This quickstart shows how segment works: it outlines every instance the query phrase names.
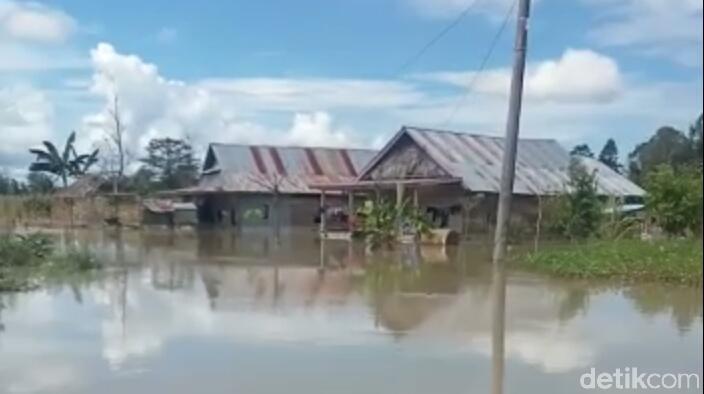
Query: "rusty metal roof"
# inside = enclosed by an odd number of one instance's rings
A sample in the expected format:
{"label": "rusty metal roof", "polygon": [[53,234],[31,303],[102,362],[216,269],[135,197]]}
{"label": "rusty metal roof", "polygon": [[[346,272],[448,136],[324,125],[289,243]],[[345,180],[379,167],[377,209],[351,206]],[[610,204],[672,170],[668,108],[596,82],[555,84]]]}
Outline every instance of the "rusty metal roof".
{"label": "rusty metal roof", "polygon": [[[501,175],[504,139],[499,137],[404,126],[393,138],[362,171],[358,179],[362,180],[386,155],[400,138],[407,135],[417,144],[452,177],[461,178],[464,187],[471,191],[498,193]],[[514,193],[528,195],[543,195],[559,193],[566,190],[568,179],[568,168],[571,158],[569,154],[557,141],[550,139],[519,139]],[[598,191],[603,195],[626,196],[644,196],[645,191],[622,175],[597,160],[579,157],[583,164],[590,171],[596,171]]]}
{"label": "rusty metal roof", "polygon": [[214,143],[209,146],[198,185],[190,190],[194,192],[271,192],[276,185],[281,193],[319,193],[314,189],[308,187],[312,184],[324,184],[354,181],[365,164],[377,153],[373,150],[288,146],[284,147],[274,146]]}
{"label": "rusty metal roof", "polygon": [[79,177],[68,186],[57,190],[53,195],[57,197],[68,198],[83,198],[96,195],[107,182],[105,178],[98,175],[91,174],[87,174]]}

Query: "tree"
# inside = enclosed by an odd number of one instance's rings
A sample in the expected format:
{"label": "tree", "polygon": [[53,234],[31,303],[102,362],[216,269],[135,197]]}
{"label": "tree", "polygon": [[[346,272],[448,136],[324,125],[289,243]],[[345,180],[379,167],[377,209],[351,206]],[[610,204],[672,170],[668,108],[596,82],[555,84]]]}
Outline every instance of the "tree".
{"label": "tree", "polygon": [[603,163],[615,171],[619,173],[621,172],[622,168],[618,158],[618,150],[617,146],[615,142],[612,138],[609,138],[602,149],[598,157],[599,161]]}
{"label": "tree", "polygon": [[689,138],[692,146],[693,154],[693,162],[701,167],[703,154],[702,146],[703,118],[701,113],[700,115],[694,124],[690,125],[689,132]]}
{"label": "tree", "polygon": [[146,149],[147,153],[147,157],[141,159],[147,170],[152,172],[160,187],[169,189],[180,188],[192,185],[197,178],[197,163],[194,157],[192,146],[186,141],[178,139],[168,138],[157,138],[150,141]]}
{"label": "tree", "polygon": [[629,162],[629,175],[631,179],[640,184],[644,184],[649,172],[662,164],[666,164],[676,168],[689,162],[692,156],[691,142],[683,132],[668,125],[657,130],[654,136],[647,141],[638,145],[628,156]]}
{"label": "tree", "polygon": [[655,221],[667,234],[682,235],[689,231],[695,233],[700,230],[702,223],[702,174],[700,169],[693,166],[684,167],[677,171],[670,165],[661,164],[648,174],[646,184],[648,192],[646,199],[646,208],[648,212]]}
{"label": "tree", "polygon": [[27,176],[27,180],[26,182],[28,191],[32,193],[36,193],[43,194],[49,193],[54,190],[54,179],[50,176],[44,173],[38,172],[30,172]]}
{"label": "tree", "polygon": [[155,174],[145,166],[141,166],[136,172],[129,176],[125,176],[123,188],[130,191],[135,192],[141,195],[145,195],[153,191],[154,187]]}
{"label": "tree", "polygon": [[74,130],[69,136],[64,146],[63,153],[59,153],[59,151],[54,144],[49,141],[43,141],[44,149],[30,149],[29,151],[36,156],[35,161],[30,164],[29,170],[32,172],[44,172],[54,174],[60,178],[64,187],[68,186],[68,178],[85,174],[93,164],[97,163],[98,149],[89,154],[77,154],[74,144],[75,143],[76,134]]}
{"label": "tree", "polygon": [[553,231],[559,232],[572,239],[589,237],[596,234],[602,217],[602,205],[599,199],[595,173],[590,173],[580,162],[578,158],[573,158],[570,163],[568,171],[569,179],[566,192],[558,197],[554,202],[554,206],[549,207],[546,211],[550,215],[549,221]]}
{"label": "tree", "polygon": [[126,151],[124,145],[124,137],[126,129],[122,120],[119,108],[119,99],[117,94],[113,94],[113,99],[112,108],[108,109],[111,125],[106,131],[108,142],[111,146],[110,151],[114,152],[113,157],[116,167],[114,170],[112,184],[113,182],[113,194],[118,192],[119,185],[123,178],[126,164]]}
{"label": "tree", "polygon": [[0,195],[5,195],[9,194],[11,195],[24,193],[26,190],[26,186],[20,182],[13,178],[7,175],[0,173]]}
{"label": "tree", "polygon": [[570,155],[576,156],[580,156],[592,158],[594,157],[594,153],[592,152],[590,147],[586,144],[580,144],[575,146],[574,146],[572,150],[570,151]]}

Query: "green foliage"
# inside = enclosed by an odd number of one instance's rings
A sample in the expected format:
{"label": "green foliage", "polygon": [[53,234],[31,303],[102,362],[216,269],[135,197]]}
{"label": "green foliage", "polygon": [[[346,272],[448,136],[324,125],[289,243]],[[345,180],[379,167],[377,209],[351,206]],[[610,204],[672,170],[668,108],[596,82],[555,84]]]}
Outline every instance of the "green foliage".
{"label": "green foliage", "polygon": [[568,189],[566,193],[551,200],[546,205],[546,224],[552,231],[557,232],[572,239],[589,237],[596,234],[602,218],[602,205],[599,199],[596,182],[596,174],[588,172],[584,166],[575,158],[570,162]]}
{"label": "green foliage", "polygon": [[619,173],[621,172],[622,168],[621,164],[619,162],[618,153],[618,149],[615,142],[612,138],[609,138],[602,149],[598,157],[599,161],[603,163],[615,171]]}
{"label": "green foliage", "polygon": [[659,165],[666,164],[676,168],[696,161],[695,152],[691,141],[683,132],[672,127],[667,126],[661,128],[656,131],[655,135],[646,142],[637,145],[633,152],[629,153],[629,175],[632,180],[639,184],[644,184],[649,173],[658,167]]}
{"label": "green foliage", "polygon": [[178,139],[167,138],[151,139],[146,149],[148,155],[140,160],[144,163],[144,170],[149,172],[157,183],[156,187],[169,189],[182,188],[194,184],[197,178],[198,167],[193,152],[192,146],[186,141]]}
{"label": "green foliage", "polygon": [[430,224],[426,217],[416,208],[405,202],[398,207],[394,204],[384,199],[376,201],[367,201],[363,207],[359,209],[357,214],[361,219],[361,227],[360,231],[373,246],[388,245],[394,242],[399,235],[399,230],[416,234],[422,234],[427,233],[430,229]]}
{"label": "green foliage", "polygon": [[0,173],[0,195],[13,195],[22,194],[26,192],[26,186],[20,182],[15,179],[11,177]]}
{"label": "green foliage", "polygon": [[580,156],[592,158],[594,157],[594,154],[591,149],[587,144],[581,144],[574,146],[572,150],[570,151],[570,155],[575,156]]}
{"label": "green foliage", "polygon": [[52,273],[71,273],[100,268],[101,265],[94,255],[85,249],[70,247],[62,253],[52,255],[45,266],[45,272]]}
{"label": "green foliage", "polygon": [[396,209],[394,205],[385,200],[380,200],[375,202],[370,201],[365,202],[364,206],[358,210],[357,214],[361,219],[361,226],[360,230],[361,234],[365,236],[373,246],[378,246],[384,244],[390,244],[396,239],[397,233]]}
{"label": "green foliage", "polygon": [[89,154],[77,154],[75,147],[76,132],[72,132],[67,139],[62,152],[60,153],[56,146],[50,141],[43,141],[44,149],[30,149],[29,151],[36,156],[35,161],[30,164],[29,170],[32,172],[43,172],[53,174],[60,178],[64,187],[68,186],[68,178],[85,174],[93,164],[97,163],[98,149]]}
{"label": "green foliage", "polygon": [[674,239],[650,242],[633,239],[616,240],[610,240],[564,245],[541,250],[521,257],[520,262],[531,268],[561,276],[588,278],[615,278],[625,280],[652,280],[674,282],[702,286],[702,245],[700,240],[692,239]]}
{"label": "green foliage", "polygon": [[143,166],[130,176],[123,177],[123,182],[120,189],[126,191],[131,191],[141,195],[147,195],[158,188],[155,184],[155,175],[153,171]]}
{"label": "green foliage", "polygon": [[35,235],[33,236],[4,236],[0,238],[0,267],[24,267],[37,265],[39,261],[46,256],[46,254],[51,252],[52,245],[44,239],[43,235]]}
{"label": "green foliage", "polygon": [[17,291],[31,288],[44,281],[52,280],[58,276],[91,270],[99,268],[100,264],[91,253],[86,250],[72,247],[63,252],[56,251],[52,240],[46,235],[39,233],[24,235],[7,235],[0,238],[0,291]]}
{"label": "green foliage", "polygon": [[695,233],[701,229],[702,223],[702,173],[700,168],[684,167],[677,171],[668,165],[661,165],[648,174],[647,181],[648,194],[646,198],[646,208],[648,212],[658,225],[666,232],[673,235],[682,235],[688,231]]}
{"label": "green foliage", "polygon": [[38,194],[47,194],[53,191],[55,187],[54,183],[54,179],[50,176],[44,173],[38,172],[30,172],[27,176],[26,184],[28,192]]}

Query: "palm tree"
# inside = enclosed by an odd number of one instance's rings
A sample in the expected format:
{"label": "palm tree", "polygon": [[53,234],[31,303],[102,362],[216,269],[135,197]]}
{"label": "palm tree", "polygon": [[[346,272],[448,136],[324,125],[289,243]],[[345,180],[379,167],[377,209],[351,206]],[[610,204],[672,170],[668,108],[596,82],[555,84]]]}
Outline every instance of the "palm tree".
{"label": "palm tree", "polygon": [[61,178],[64,187],[68,186],[68,178],[85,174],[91,166],[97,162],[98,148],[89,154],[84,154],[78,155],[74,146],[76,134],[74,130],[69,136],[64,146],[62,155],[51,141],[43,141],[44,149],[29,149],[30,153],[36,155],[35,161],[30,164],[29,170],[33,172],[47,172],[55,175]]}

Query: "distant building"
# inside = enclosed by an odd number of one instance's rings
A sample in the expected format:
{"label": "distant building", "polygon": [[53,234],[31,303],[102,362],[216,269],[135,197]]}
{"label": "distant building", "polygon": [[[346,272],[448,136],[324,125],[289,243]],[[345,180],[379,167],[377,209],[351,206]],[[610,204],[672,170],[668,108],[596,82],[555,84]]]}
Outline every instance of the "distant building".
{"label": "distant building", "polygon": [[[183,196],[197,204],[199,223],[235,228],[265,226],[277,217],[282,228],[302,226],[314,228],[319,219],[320,210],[319,199],[320,191],[309,187],[310,183],[320,185],[354,181],[361,170],[377,152],[371,150],[297,147],[291,146],[285,147],[214,143],[209,146],[203,164],[200,178],[196,186],[171,192]],[[333,194],[326,204],[331,208],[338,204],[343,205],[344,196]]]}
{"label": "distant building", "polygon": [[[414,127],[403,127],[362,170],[354,181],[313,185],[323,191],[353,194],[381,194],[395,202],[411,201],[431,217],[435,225],[464,233],[476,230],[484,232],[493,225],[501,176],[504,138]],[[540,197],[559,194],[566,190],[569,178],[568,169],[572,157],[557,141],[549,139],[521,139],[518,144],[513,209],[515,220],[535,217]],[[586,170],[595,172],[598,191],[604,197],[616,197],[625,202],[637,201],[645,195],[645,191],[622,175],[594,159],[579,157]]]}

